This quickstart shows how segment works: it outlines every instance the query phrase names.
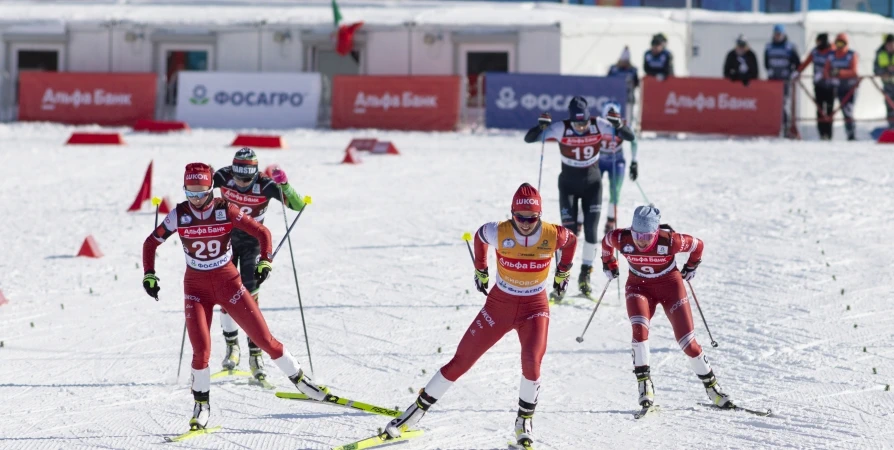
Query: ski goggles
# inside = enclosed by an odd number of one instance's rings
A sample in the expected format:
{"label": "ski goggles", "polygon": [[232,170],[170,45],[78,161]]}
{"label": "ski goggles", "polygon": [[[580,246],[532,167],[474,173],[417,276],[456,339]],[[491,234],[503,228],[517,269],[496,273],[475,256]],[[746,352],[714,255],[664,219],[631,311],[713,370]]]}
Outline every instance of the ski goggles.
{"label": "ski goggles", "polygon": [[632,237],[635,241],[642,242],[647,242],[651,243],[657,235],[657,231],[653,232],[639,232],[631,230]]}
{"label": "ski goggles", "polygon": [[203,191],[194,191],[184,190],[185,196],[189,199],[195,198],[198,199],[202,199],[206,197],[212,193],[211,189]]}
{"label": "ski goggles", "polygon": [[521,215],[517,213],[513,213],[514,219],[520,223],[530,224],[535,223],[540,220],[540,215],[528,216]]}

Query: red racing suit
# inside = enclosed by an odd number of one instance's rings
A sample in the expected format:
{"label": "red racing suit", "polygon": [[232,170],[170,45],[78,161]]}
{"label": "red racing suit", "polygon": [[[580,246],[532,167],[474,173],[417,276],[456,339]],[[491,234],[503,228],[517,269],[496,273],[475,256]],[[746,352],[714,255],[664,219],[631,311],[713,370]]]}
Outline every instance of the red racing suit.
{"label": "red racing suit", "polygon": [[260,348],[275,360],[283,356],[283,345],[272,336],[255,301],[241,281],[239,273],[231,261],[233,257],[230,240],[231,233],[235,227],[258,239],[261,249],[261,259],[270,260],[271,250],[271,238],[268,229],[225,200],[216,197],[205,211],[197,211],[187,202],[179,203],[143,243],[143,259],[144,271],[154,270],[156,248],[175,232],[179,234],[185,254],[187,265],[184,281],[184,301],[186,325],[193,350],[192,368],[198,370],[207,369],[210,356],[210,337],[209,333],[214,305],[219,305],[229,313],[237,323]]}
{"label": "red racing suit", "polygon": [[602,242],[602,262],[613,269],[618,267],[618,262],[614,256],[614,250],[618,250],[627,260],[629,265],[629,276],[625,287],[627,312],[632,325],[633,343],[648,341],[650,322],[659,304],[662,306],[670,322],[679,345],[689,357],[697,357],[703,352],[695,338],[692,316],[687,293],[681,275],[677,268],[674,256],[678,253],[690,253],[687,265],[694,267],[700,262],[704,246],[702,241],[692,236],[675,232],[668,227],[662,226],[659,230],[659,235],[655,242],[646,250],[639,250],[634,243],[630,229],[617,229],[606,235]]}
{"label": "red racing suit", "polygon": [[548,274],[554,252],[559,249],[562,253],[559,265],[560,270],[570,270],[576,246],[576,237],[567,228],[543,222],[528,236],[521,235],[515,228],[511,219],[500,223],[492,222],[481,226],[475,235],[475,267],[480,270],[487,269],[487,252],[489,244],[495,247],[499,268],[494,276],[495,282],[483,307],[469,326],[450,362],[441,368],[441,374],[449,381],[455,381],[472,367],[477,360],[510,330],[517,330],[521,347],[521,361],[523,377],[536,382],[540,377],[540,364],[546,350],[549,320],[549,308],[546,289],[553,279]]}

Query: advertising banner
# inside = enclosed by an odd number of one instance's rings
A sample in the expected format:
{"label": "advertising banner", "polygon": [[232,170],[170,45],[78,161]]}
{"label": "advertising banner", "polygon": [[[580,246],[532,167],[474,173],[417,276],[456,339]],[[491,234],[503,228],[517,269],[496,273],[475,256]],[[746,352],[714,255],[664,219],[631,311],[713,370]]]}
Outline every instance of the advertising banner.
{"label": "advertising banner", "polygon": [[332,129],[357,128],[370,128],[404,130],[437,131],[454,131],[459,119],[460,107],[460,77],[456,76],[336,76],[333,83],[332,106]]}
{"label": "advertising banner", "polygon": [[176,115],[177,119],[188,123],[190,127],[225,128],[252,128],[275,129],[316,127],[321,95],[321,79],[319,73],[239,73],[183,71],[178,74],[178,85]]}
{"label": "advertising banner", "polygon": [[584,96],[588,102],[591,116],[601,115],[605,102],[613,101],[621,105],[621,113],[623,118],[627,94],[627,83],[624,77],[604,77],[495,73],[486,73],[485,78],[486,104],[486,126],[491,128],[528,129],[537,124],[537,119],[540,114],[546,112],[550,113],[555,121],[568,118],[568,108],[571,98],[577,95]]}
{"label": "advertising banner", "polygon": [[139,119],[154,119],[156,102],[156,74],[67,73],[53,72],[20,72],[19,77],[19,108],[18,121],[46,121],[73,124],[94,124],[116,126],[131,126]]}
{"label": "advertising banner", "polygon": [[779,81],[752,80],[747,87],[740,83],[718,78],[669,78],[663,81],[648,77],[643,82],[642,129],[647,131],[670,132],[684,132],[746,136],[778,136],[782,127],[783,97],[783,83]]}

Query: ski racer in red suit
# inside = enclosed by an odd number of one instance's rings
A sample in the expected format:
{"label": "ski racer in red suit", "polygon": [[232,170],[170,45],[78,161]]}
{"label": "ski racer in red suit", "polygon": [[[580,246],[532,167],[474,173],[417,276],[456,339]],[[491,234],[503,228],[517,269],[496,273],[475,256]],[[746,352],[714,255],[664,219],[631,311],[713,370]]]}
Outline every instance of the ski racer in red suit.
{"label": "ski racer in red suit", "polygon": [[[521,344],[522,373],[519,396],[519,411],[514,425],[519,448],[529,448],[533,441],[532,420],[540,388],[540,364],[546,350],[549,321],[549,306],[546,292],[551,261],[555,251],[562,251],[552,283],[553,288],[561,293],[566,290],[577,241],[575,235],[566,228],[541,221],[541,197],[535,188],[524,182],[514,195],[511,210],[513,216],[511,220],[487,223],[479,228],[475,236],[475,278],[476,288],[487,295],[486,303],[463,335],[453,358],[437,372],[420,393],[416,401],[399,418],[392,420],[384,430],[392,438],[413,427],[422,417],[432,404],[442,397],[455,381],[470,369],[479,358],[511,330],[516,330]],[[488,245],[495,248],[499,267],[494,279],[496,287],[488,292],[489,278],[487,263]]]}
{"label": "ski racer in red suit", "polygon": [[[671,324],[678,343],[689,359],[690,366],[703,383],[710,401],[721,408],[730,408],[734,406],[729,396],[723,393],[701,348],[695,338],[693,321],[687,293],[683,281],[694,278],[704,247],[703,242],[692,236],[675,232],[667,225],[660,225],[660,211],[652,206],[641,206],[636,208],[631,229],[617,229],[606,235],[602,242],[602,257],[604,274],[611,280],[619,276],[618,262],[613,255],[616,249],[628,260],[629,276],[626,285],[626,302],[628,314],[632,327],[632,348],[634,368],[639,388],[639,404],[645,408],[654,404],[654,388],[650,375],[648,338],[650,323],[658,305],[662,306]],[[689,253],[689,258],[682,271],[678,271],[674,258],[677,253]]]}
{"label": "ski racer in red suit", "polygon": [[219,305],[224,308],[256,344],[266,352],[302,393],[315,400],[326,400],[328,389],[314,385],[312,381],[301,369],[297,361],[279,341],[272,336],[256,303],[240,280],[240,274],[232,263],[231,232],[235,229],[240,229],[259,240],[262,255],[254,275],[258,284],[266,280],[271,270],[271,239],[268,229],[227,201],[213,197],[211,167],[202,163],[191,163],[186,166],[184,178],[184,191],[188,200],[177,205],[143,243],[144,288],[149,295],[158,301],[159,279],[155,274],[155,255],[157,247],[175,233],[179,235],[185,255],[187,265],[184,281],[184,301],[186,325],[193,352],[192,367],[192,390],[195,402],[190,425],[191,430],[205,429],[210,415],[210,371],[208,362],[210,355],[210,329],[213,307]]}

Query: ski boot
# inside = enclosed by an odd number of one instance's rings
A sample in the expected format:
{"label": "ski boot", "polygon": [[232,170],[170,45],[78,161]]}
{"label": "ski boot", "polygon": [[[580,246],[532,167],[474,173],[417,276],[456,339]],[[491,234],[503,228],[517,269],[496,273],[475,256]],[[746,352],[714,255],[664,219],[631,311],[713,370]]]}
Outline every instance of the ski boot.
{"label": "ski boot", "polygon": [[248,343],[250,355],[249,364],[252,374],[257,381],[264,381],[266,378],[263,356],[261,349],[258,347],[249,339]]}
{"label": "ski boot", "polygon": [[533,450],[533,413],[529,414],[523,414],[520,412],[515,421],[515,433],[517,442],[514,447],[515,448],[521,450]]}
{"label": "ski boot", "polygon": [[639,396],[639,404],[644,408],[651,407],[654,403],[654,386],[650,376],[650,366],[642,366],[634,369],[634,372],[637,377]]}
{"label": "ski boot", "polygon": [[238,335],[238,331],[232,332],[224,332],[227,348],[225,357],[222,363],[224,370],[230,371],[235,370],[240,361],[240,348],[237,339]]}
{"label": "ski boot", "polygon": [[210,415],[210,405],[209,398],[210,392],[199,392],[193,391],[195,403],[192,416],[189,423],[191,431],[201,430],[206,428]]}
{"label": "ski boot", "polygon": [[329,393],[330,391],[327,387],[314,385],[311,379],[304,374],[303,370],[299,370],[297,374],[289,377],[290,380],[300,392],[306,395],[310,398],[317,401],[325,401],[330,397]]}
{"label": "ski boot", "polygon": [[396,438],[400,437],[403,431],[413,428],[416,424],[425,414],[428,409],[438,400],[426,394],[423,388],[416,400],[400,417],[394,419],[385,427],[384,432],[391,438]]}
{"label": "ski boot", "polygon": [[605,225],[604,232],[604,234],[608,234],[616,228],[616,222],[614,218],[607,218]]}
{"label": "ski boot", "polygon": [[581,272],[578,281],[579,289],[581,293],[585,296],[590,297],[592,293],[592,289],[590,285],[590,275],[592,271],[592,266],[585,264],[581,266]]}
{"label": "ski boot", "polygon": [[707,395],[710,401],[715,405],[721,408],[736,408],[729,396],[723,392],[716,379],[716,378],[711,370],[707,375],[698,375],[702,382],[706,390]]}

